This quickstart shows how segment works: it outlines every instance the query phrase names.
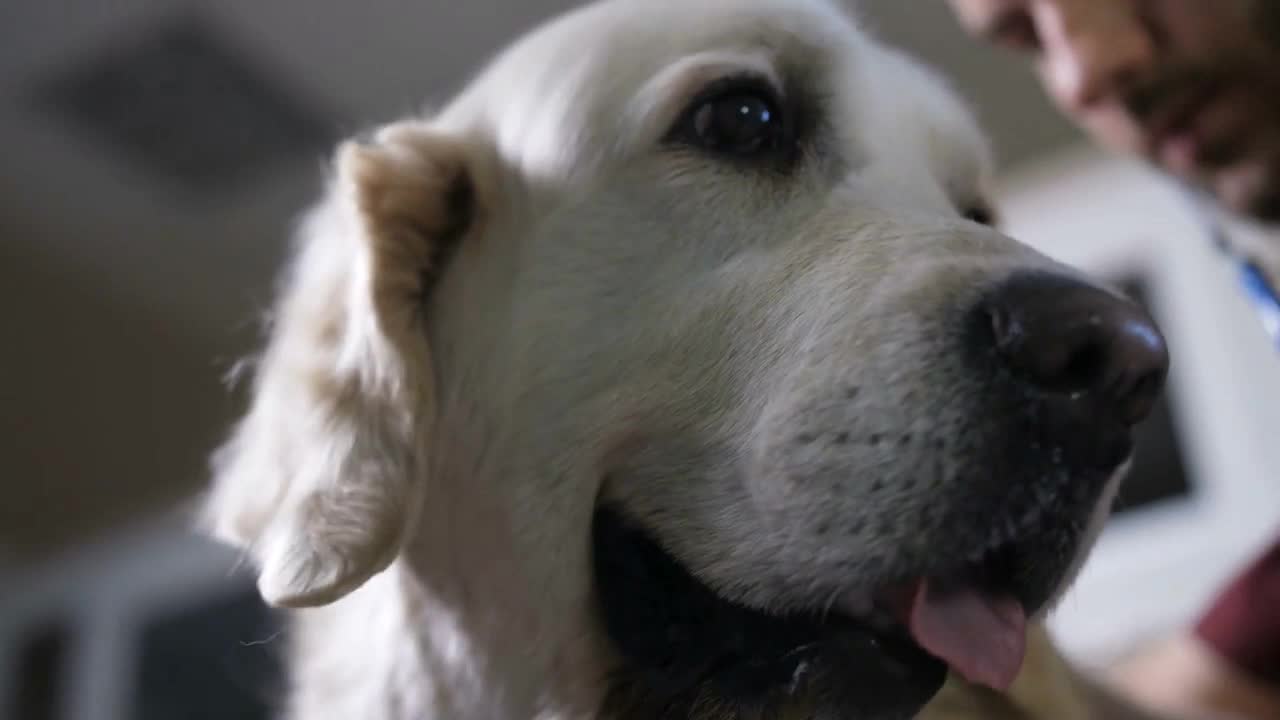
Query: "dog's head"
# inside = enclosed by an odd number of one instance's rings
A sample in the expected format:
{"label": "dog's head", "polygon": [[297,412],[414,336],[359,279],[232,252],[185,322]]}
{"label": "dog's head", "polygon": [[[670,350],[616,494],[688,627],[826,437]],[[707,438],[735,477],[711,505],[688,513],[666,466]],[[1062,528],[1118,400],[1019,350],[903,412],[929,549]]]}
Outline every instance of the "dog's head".
{"label": "dog's head", "polygon": [[987,149],[969,113],[931,72],[869,38],[844,15],[820,0],[611,0],[561,18],[514,45],[438,115],[394,125],[340,150],[330,197],[311,215],[258,372],[253,407],[219,457],[210,515],[220,536],[253,548],[265,597],[281,605],[326,604],[350,591],[438,527],[430,508],[462,495],[489,497],[502,532],[475,542],[502,545],[541,604],[581,595],[600,612],[594,625],[617,653],[604,699],[606,714],[643,717],[725,716],[908,717],[939,687],[947,667],[997,686],[1018,669],[1025,618],[1041,613],[1069,581],[1097,530],[1131,449],[1129,427],[1146,413],[1165,376],[1165,346],[1150,320],[1128,301],[987,227]]}

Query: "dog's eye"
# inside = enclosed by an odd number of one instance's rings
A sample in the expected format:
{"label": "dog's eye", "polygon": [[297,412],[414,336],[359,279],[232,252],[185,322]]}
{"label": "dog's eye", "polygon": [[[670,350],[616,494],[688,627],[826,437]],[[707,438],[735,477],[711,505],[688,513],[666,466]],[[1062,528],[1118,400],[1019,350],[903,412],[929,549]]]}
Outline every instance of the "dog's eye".
{"label": "dog's eye", "polygon": [[997,221],[994,211],[985,205],[974,205],[965,209],[963,215],[966,219],[983,225],[994,226]]}
{"label": "dog's eye", "polygon": [[717,154],[745,158],[757,156],[777,150],[785,143],[785,122],[773,93],[755,83],[736,83],[705,93],[692,103],[674,130],[674,138],[682,142]]}

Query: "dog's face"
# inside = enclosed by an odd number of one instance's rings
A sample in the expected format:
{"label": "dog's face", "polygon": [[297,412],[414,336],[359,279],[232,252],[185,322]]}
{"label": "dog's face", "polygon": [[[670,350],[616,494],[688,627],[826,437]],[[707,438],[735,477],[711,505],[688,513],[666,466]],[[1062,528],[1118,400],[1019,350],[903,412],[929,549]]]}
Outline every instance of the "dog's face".
{"label": "dog's face", "polygon": [[[340,249],[305,251],[260,381],[255,409],[224,454],[215,510],[224,535],[257,548],[267,597],[288,605],[331,601],[389,562],[413,528],[405,514],[471,473],[490,478],[479,492],[510,495],[542,510],[507,527],[516,552],[566,552],[549,583],[587,587],[616,658],[600,712],[620,717],[909,717],[939,688],[947,666],[989,685],[1008,681],[1020,658],[1022,625],[1057,596],[1090,544],[1130,450],[1128,427],[1144,414],[1166,371],[1162,340],[1137,308],[984,225],[988,152],[967,110],[930,73],[868,38],[824,2],[791,0],[618,2],[584,9],[539,30],[508,51],[435,119],[387,131],[340,163],[338,198],[318,215],[322,236],[362,235],[350,262]],[[287,477],[266,501],[242,481],[266,464]],[[298,360],[307,343],[324,345],[329,361]],[[301,459],[312,444],[335,470]],[[290,421],[290,411],[321,418],[313,424]]]}

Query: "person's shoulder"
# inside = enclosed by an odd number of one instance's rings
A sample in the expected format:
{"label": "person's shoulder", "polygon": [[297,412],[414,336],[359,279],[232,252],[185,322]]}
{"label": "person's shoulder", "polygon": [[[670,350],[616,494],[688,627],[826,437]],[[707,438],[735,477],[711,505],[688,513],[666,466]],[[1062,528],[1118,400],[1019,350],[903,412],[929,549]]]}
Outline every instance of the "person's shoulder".
{"label": "person's shoulder", "polygon": [[1280,609],[1280,534],[1277,534],[1221,592],[1195,626],[1195,635],[1225,661],[1254,677],[1280,690]]}

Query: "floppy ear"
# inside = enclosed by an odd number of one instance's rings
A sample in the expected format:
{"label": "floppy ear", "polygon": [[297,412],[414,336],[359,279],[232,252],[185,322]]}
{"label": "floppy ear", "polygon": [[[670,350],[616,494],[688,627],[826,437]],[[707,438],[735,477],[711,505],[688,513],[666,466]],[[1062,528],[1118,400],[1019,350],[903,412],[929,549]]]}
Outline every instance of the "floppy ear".
{"label": "floppy ear", "polygon": [[434,131],[424,124],[408,122],[384,127],[369,144],[347,142],[338,149],[326,198],[304,220],[295,257],[274,310],[268,344],[255,372],[250,409],[214,457],[214,482],[204,510],[214,536],[247,549],[260,568],[258,587],[267,603],[289,607],[321,605],[339,599],[388,566],[398,553],[425,488],[425,455],[435,412],[432,366],[423,320],[426,299],[447,250],[476,224],[473,159],[464,141]]}

